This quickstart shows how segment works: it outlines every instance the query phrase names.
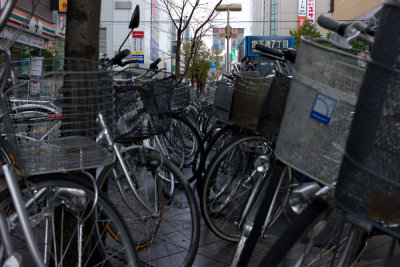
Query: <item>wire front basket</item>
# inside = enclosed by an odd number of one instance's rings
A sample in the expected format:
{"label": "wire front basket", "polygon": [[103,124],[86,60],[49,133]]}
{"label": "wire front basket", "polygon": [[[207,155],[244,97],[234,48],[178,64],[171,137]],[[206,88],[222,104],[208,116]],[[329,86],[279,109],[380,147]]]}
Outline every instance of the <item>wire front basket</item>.
{"label": "wire front basket", "polygon": [[261,78],[258,72],[241,72],[236,78],[231,114],[232,114],[231,119],[234,123],[252,130],[257,132],[261,109],[271,84],[272,79],[268,78]]}
{"label": "wire front basket", "polygon": [[30,79],[19,83],[7,89],[5,98],[2,98],[1,108],[3,112],[3,129],[9,143],[13,148],[17,162],[28,175],[93,168],[112,163],[114,156],[103,146],[95,142],[96,137],[102,129],[96,120],[100,112],[107,122],[113,121],[114,115],[114,103],[112,81],[108,72],[99,70],[98,62],[79,59],[65,59],[61,62],[55,60],[37,59],[28,63],[28,68],[26,62],[13,62],[12,65],[16,71],[17,76],[24,73],[28,75]]}
{"label": "wire front basket", "polygon": [[116,126],[117,142],[131,142],[162,133],[168,130],[170,125],[171,120],[167,115],[171,110],[170,103],[174,86],[174,82],[169,79],[167,80],[163,80],[150,82],[139,84],[134,84],[125,88],[125,92],[117,95],[117,115],[118,117]]}
{"label": "wire front basket", "polygon": [[[336,201],[340,207],[360,220],[400,238],[400,215],[399,211],[400,203],[400,87],[400,58],[398,56],[394,71],[388,73],[387,66],[371,62],[369,66],[376,77],[388,75],[390,82],[388,86],[379,78],[375,81],[381,90],[371,92],[368,97],[364,96],[362,104],[356,112],[362,112],[358,117],[358,125],[362,124],[364,131],[360,133],[355,133],[358,138],[352,138],[348,143],[347,152],[343,158],[342,164],[335,194]],[[364,106],[368,106],[368,110],[365,110]]]}
{"label": "wire front basket", "polygon": [[216,85],[215,93],[214,106],[216,113],[215,113],[217,117],[223,120],[228,121],[230,120],[230,115],[232,103],[234,88],[228,81],[220,80],[222,81],[217,82],[217,87]]}
{"label": "wire front basket", "polygon": [[294,76],[292,80],[286,104],[284,116],[281,124],[275,153],[279,159],[303,173],[324,184],[328,185],[337,180],[339,168],[350,127],[359,89],[363,78],[365,61],[349,53],[318,44],[314,40],[307,38],[302,38],[300,48],[296,60]]}
{"label": "wire front basket", "polygon": [[190,99],[190,86],[186,84],[180,83],[178,83],[174,85],[172,97],[171,100],[171,109],[173,110],[182,109],[188,106]]}

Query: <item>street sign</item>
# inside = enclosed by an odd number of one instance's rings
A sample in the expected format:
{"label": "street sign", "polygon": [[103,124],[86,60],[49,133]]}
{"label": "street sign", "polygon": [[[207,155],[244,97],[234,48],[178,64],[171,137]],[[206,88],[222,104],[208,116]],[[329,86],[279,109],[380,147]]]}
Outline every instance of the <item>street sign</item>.
{"label": "street sign", "polygon": [[234,57],[236,57],[236,50],[232,50],[231,53],[231,62],[232,62]]}
{"label": "street sign", "polygon": [[245,55],[248,56],[259,56],[262,52],[255,49],[256,45],[257,44],[261,44],[265,46],[279,50],[281,50],[294,47],[294,37],[292,36],[246,36],[245,39]]}
{"label": "street sign", "polygon": [[140,61],[136,63],[144,63],[144,52],[140,51],[133,51],[131,55],[131,59],[133,60],[137,60]]}
{"label": "street sign", "polygon": [[217,68],[217,62],[210,62],[210,68]]}

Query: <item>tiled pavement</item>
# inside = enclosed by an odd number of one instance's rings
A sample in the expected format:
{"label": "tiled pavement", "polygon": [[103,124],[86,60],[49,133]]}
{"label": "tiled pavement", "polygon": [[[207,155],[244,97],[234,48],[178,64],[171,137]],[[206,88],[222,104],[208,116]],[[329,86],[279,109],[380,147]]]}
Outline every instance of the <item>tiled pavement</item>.
{"label": "tiled pavement", "polygon": [[[213,234],[211,230],[208,229],[204,221],[201,218],[200,241],[197,256],[192,266],[200,267],[229,266],[235,252],[236,247],[236,243],[229,242],[221,239]],[[391,243],[387,236],[377,236],[370,239],[361,260],[355,265],[356,267],[373,266],[387,266],[391,267],[400,266],[400,251],[398,242],[395,243],[395,255],[387,265],[377,264],[369,265],[371,259],[382,258],[388,250]],[[250,260],[249,266],[258,266],[263,256],[286,226],[288,223],[285,217],[282,216],[269,231],[267,237],[259,241]]]}
{"label": "tiled pavement", "polygon": [[[200,267],[229,266],[235,252],[236,246],[238,244],[222,240],[210,231],[204,221],[201,218],[201,229],[199,249],[195,260],[193,266]],[[355,264],[354,267],[379,266],[396,267],[400,266],[400,246],[398,241],[395,242],[395,247],[394,256],[386,264],[378,263],[380,262],[375,263],[371,260],[384,259],[392,243],[392,239],[384,235],[379,235],[369,239],[366,247],[360,261]],[[284,230],[288,223],[285,217],[283,215],[269,231],[269,234],[263,239],[259,240],[251,258],[248,266],[259,266],[259,263],[265,254],[282,231]]]}

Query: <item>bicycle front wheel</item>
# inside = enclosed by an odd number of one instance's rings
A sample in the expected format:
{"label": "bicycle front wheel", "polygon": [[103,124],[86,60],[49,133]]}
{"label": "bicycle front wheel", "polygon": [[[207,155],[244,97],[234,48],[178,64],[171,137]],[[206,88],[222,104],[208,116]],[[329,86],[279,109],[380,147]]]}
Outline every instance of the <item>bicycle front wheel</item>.
{"label": "bicycle front wheel", "polygon": [[[52,174],[32,177],[29,180],[30,188],[22,187],[22,194],[25,200],[28,216],[31,221],[39,250],[42,253],[45,265],[64,266],[76,266],[80,263],[84,266],[138,266],[138,257],[134,243],[130,236],[128,229],[117,210],[107,199],[104,195],[99,194],[97,201],[91,188],[81,182],[85,178],[68,175]],[[35,266],[30,256],[28,246],[13,205],[9,191],[5,190],[0,195],[0,211],[6,214],[9,222],[9,230],[12,236],[12,241],[16,252],[22,256],[23,266]]]}
{"label": "bicycle front wheel", "polygon": [[[152,266],[191,266],[195,258],[198,248],[200,232],[200,221],[198,207],[191,189],[179,169],[170,161],[151,149],[133,147],[122,154],[127,165],[135,187],[130,186],[121,169],[117,167],[118,175],[103,176],[99,178],[100,187],[108,192],[108,196],[113,203],[119,203],[118,208],[128,225],[132,236],[137,245],[140,261]],[[166,197],[163,191],[164,187],[162,183],[164,179],[168,179],[171,174],[176,181],[174,193]]]}
{"label": "bicycle front wheel", "polygon": [[261,262],[260,266],[350,266],[358,257],[365,245],[367,234],[347,220],[346,214],[339,210],[331,207],[321,200],[317,198],[298,216],[292,222],[271,248]]}
{"label": "bicycle front wheel", "polygon": [[[239,241],[241,231],[240,224],[245,221],[246,211],[249,207],[248,201],[255,184],[260,185],[259,179],[264,179],[266,174],[257,172],[254,166],[254,162],[260,155],[271,155],[272,142],[262,136],[254,135],[252,136],[240,136],[229,143],[214,157],[207,171],[204,181],[201,183],[200,196],[201,209],[203,217],[210,229],[218,236],[226,240],[235,242]],[[276,207],[273,212],[269,225],[272,225],[278,218],[282,210],[282,204],[286,201],[289,190],[288,188],[282,188],[277,201]],[[289,183],[287,178],[285,184]]]}

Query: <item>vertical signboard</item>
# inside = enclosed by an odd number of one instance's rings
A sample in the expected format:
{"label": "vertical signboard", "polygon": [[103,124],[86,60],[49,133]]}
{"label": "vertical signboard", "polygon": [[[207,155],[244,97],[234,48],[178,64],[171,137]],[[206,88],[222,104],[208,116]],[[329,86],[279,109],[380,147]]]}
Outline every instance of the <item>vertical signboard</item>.
{"label": "vertical signboard", "polygon": [[237,50],[239,49],[239,45],[242,41],[244,37],[244,28],[232,28],[231,45],[231,49],[233,50]]}
{"label": "vertical signboard", "polygon": [[59,0],[59,5],[58,12],[62,13],[66,13],[67,11],[67,0]]}
{"label": "vertical signboard", "polygon": [[307,0],[298,0],[298,28],[304,23],[307,17]]}
{"label": "vertical signboard", "polygon": [[213,49],[215,50],[224,49],[225,47],[225,29],[223,28],[213,28]]}
{"label": "vertical signboard", "polygon": [[314,0],[308,0],[307,7],[307,20],[309,20],[311,24],[314,24],[315,22],[315,10],[316,12],[315,7],[316,1]]}
{"label": "vertical signboard", "polygon": [[133,31],[132,34],[133,45],[133,49],[131,55],[131,59],[138,60],[139,62],[137,63],[144,63],[144,52],[143,43],[144,35],[144,31]]}

